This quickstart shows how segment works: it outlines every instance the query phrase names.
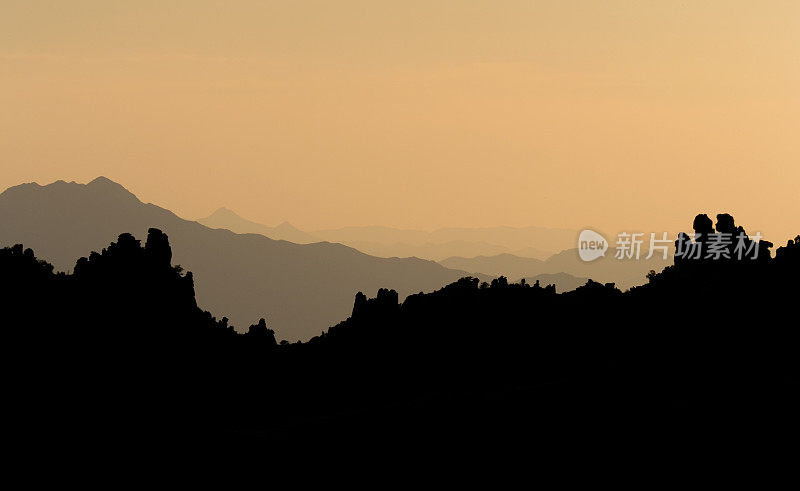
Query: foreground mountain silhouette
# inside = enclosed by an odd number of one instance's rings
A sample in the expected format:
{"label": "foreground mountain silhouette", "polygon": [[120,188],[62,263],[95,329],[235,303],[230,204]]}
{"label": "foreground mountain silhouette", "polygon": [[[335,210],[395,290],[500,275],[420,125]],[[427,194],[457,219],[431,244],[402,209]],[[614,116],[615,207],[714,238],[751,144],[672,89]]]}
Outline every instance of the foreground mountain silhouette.
{"label": "foreground mountain silhouette", "polygon": [[[649,276],[649,283],[623,293],[612,285],[590,282],[572,292],[558,294],[554,288],[496,279],[489,284],[467,277],[431,293],[410,295],[403,303],[395,290],[380,289],[374,299],[357,293],[350,317],[306,343],[279,345],[267,323],[259,321],[241,336],[194,304],[192,275],[172,265],[169,239],[159,230],[149,229],[144,246],[129,233],[77,262],[74,274],[59,274],[22,245],[0,250],[0,312],[10,328],[3,331],[9,366],[25,366],[6,388],[13,437],[20,430],[27,445],[60,445],[78,439],[117,458],[138,438],[152,447],[202,444],[211,449],[273,448],[279,450],[321,448],[352,459],[356,452],[377,453],[383,458],[433,451],[440,458],[465,452],[485,459],[505,452],[526,459],[580,448],[604,456],[620,445],[637,454],[668,450],[684,457],[698,449],[706,459],[710,448],[752,445],[750,438],[778,437],[792,441],[800,402],[800,364],[796,355],[800,341],[795,304],[800,294],[800,235],[771,255],[772,243],[748,240],[720,248],[713,243],[715,234],[745,234],[728,215],[718,215],[717,224],[699,214],[692,227],[702,236],[694,241],[682,234],[677,241],[681,253],[675,264]],[[771,448],[762,441],[751,448]]]}
{"label": "foreground mountain silhouette", "polygon": [[462,276],[462,272],[447,269],[433,262],[416,259],[387,259],[372,257],[340,244],[322,243],[299,245],[254,234],[239,235],[225,230],[213,230],[198,223],[182,219],[166,209],[143,203],[122,186],[102,176],[87,184],[60,181],[44,186],[33,183],[13,187],[0,194],[0,247],[22,243],[53,264],[57,270],[71,272],[78,258],[93,250],[98,251],[123,232],[141,236],[152,226],[170,235],[175,262],[194,273],[198,304],[218,315],[227,317],[240,329],[265,316],[281,338],[292,340],[309,338],[348,314],[353,294],[358,291],[374,291],[381,287],[392,287],[403,295],[438,288]]}
{"label": "foreground mountain silhouette", "polygon": [[544,273],[529,277],[522,278],[529,284],[536,284],[537,282],[543,285],[553,285],[558,292],[569,292],[587,284],[589,278],[576,277],[566,273]]}

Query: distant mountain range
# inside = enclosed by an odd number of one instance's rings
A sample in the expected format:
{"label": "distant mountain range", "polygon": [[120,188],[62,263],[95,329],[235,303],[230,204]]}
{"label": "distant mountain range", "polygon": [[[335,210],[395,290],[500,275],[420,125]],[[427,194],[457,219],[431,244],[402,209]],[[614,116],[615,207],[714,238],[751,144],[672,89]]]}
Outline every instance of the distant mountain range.
{"label": "distant mountain range", "polygon": [[[414,257],[434,260],[448,268],[466,271],[474,275],[492,277],[505,276],[513,282],[524,278],[533,284],[538,279],[542,285],[554,284],[560,292],[572,290],[586,283],[589,275],[596,273],[598,281],[614,282],[623,289],[644,283],[646,273],[655,267],[659,272],[666,264],[640,263],[634,264],[603,263],[599,260],[588,267],[580,261],[574,248],[577,231],[567,229],[496,227],[471,229],[459,228],[446,228],[431,232],[378,226],[352,227],[304,232],[287,223],[272,227],[245,219],[227,208],[221,208],[212,215],[197,221],[212,228],[226,229],[239,233],[260,233],[271,238],[306,243],[324,240],[341,243],[378,257]],[[532,242],[565,251],[560,254],[549,253],[542,249],[531,247]]]}
{"label": "distant mountain range", "polygon": [[440,244],[455,242],[486,243],[501,247],[517,254],[521,251],[533,251],[546,257],[551,254],[573,246],[576,242],[578,231],[569,229],[560,229],[531,226],[527,227],[509,227],[505,226],[476,228],[443,228],[431,232],[416,230],[395,229],[387,227],[373,226],[369,227],[347,227],[338,229],[320,230],[311,233],[326,240],[344,243],[359,241],[385,244],[398,243],[421,244],[429,243]]}
{"label": "distant mountain range", "polygon": [[[159,228],[168,235],[174,252],[173,261],[194,273],[198,304],[218,317],[227,316],[240,330],[265,317],[280,339],[296,340],[309,338],[348,316],[352,309],[354,294],[359,291],[371,294],[384,287],[397,289],[402,298],[411,293],[433,290],[465,276],[466,272],[449,269],[434,262],[414,258],[396,259],[377,258],[340,244],[327,243],[299,244],[273,239],[256,233],[236,234],[227,230],[215,230],[196,222],[183,219],[168,210],[141,201],[122,186],[101,176],[87,184],[60,181],[44,186],[32,183],[12,187],[0,194],[0,247],[21,243],[33,249],[38,257],[49,261],[59,270],[71,272],[78,258],[103,249],[121,233],[128,232],[143,241],[150,227]],[[286,227],[275,227],[286,233],[296,233]]]}
{"label": "distant mountain range", "polygon": [[310,243],[324,241],[341,243],[378,257],[415,257],[437,261],[455,256],[471,257],[483,255],[512,254],[519,256],[545,259],[554,253],[574,246],[578,232],[570,229],[553,229],[541,227],[529,227],[443,228],[431,232],[411,229],[398,229],[381,226],[349,227],[304,232],[285,222],[278,226],[272,227],[245,219],[227,208],[221,208],[209,216],[196,221],[212,228],[227,229],[237,233],[258,233],[277,240],[286,240],[297,243]]}
{"label": "distant mountain range", "polygon": [[[304,243],[322,240],[341,243],[378,257],[415,257],[437,261],[447,268],[466,271],[472,274],[494,277],[505,276],[511,281],[539,279],[542,284],[555,284],[559,291],[569,291],[585,283],[588,278],[603,282],[612,282],[624,290],[645,283],[647,273],[651,270],[659,271],[672,263],[671,255],[666,261],[657,257],[646,260],[618,260],[614,258],[616,250],[612,247],[604,257],[588,263],[581,261],[574,247],[578,232],[574,230],[537,227],[444,228],[432,232],[409,229],[398,229],[382,226],[352,227],[304,232],[285,222],[277,227],[271,227],[244,219],[231,210],[220,208],[212,216],[197,221],[215,228],[223,228],[239,233],[260,233],[272,238]],[[561,252],[549,253],[547,249]]]}
{"label": "distant mountain range", "polygon": [[327,240],[346,244],[368,253],[384,257],[399,256],[414,256],[438,261],[455,256],[471,257],[483,255],[512,254],[523,257],[545,259],[554,253],[574,245],[578,232],[570,229],[553,229],[541,227],[524,227],[444,228],[430,232],[417,230],[399,229],[377,226],[369,227],[349,227],[314,231],[313,234]]}
{"label": "distant mountain range", "polygon": [[[523,278],[531,277],[546,272],[550,272],[545,266],[545,261],[540,259],[520,257],[512,254],[499,254],[491,256],[463,257],[451,257],[438,262],[447,267],[455,267],[460,268],[463,266],[465,271],[475,272],[479,272],[493,276],[499,276],[504,275],[510,280],[514,281]],[[491,271],[491,273],[483,273],[487,271]]]}
{"label": "distant mountain range", "polygon": [[438,261],[454,256],[472,257],[482,255],[507,254],[511,253],[525,257],[548,258],[553,253],[531,247],[520,250],[513,250],[506,247],[491,243],[459,240],[439,243],[430,242],[418,243],[412,243],[402,242],[390,243],[350,240],[343,242],[329,238],[330,241],[344,243],[363,252],[380,257],[416,257]]}
{"label": "distant mountain range", "polygon": [[[494,276],[505,275],[511,282],[524,278],[529,281],[537,276],[566,274],[570,277],[585,283],[586,278],[605,283],[611,282],[621,289],[627,289],[647,282],[646,275],[651,270],[659,272],[665,267],[673,264],[671,253],[665,261],[662,256],[655,255],[649,260],[645,259],[646,253],[639,260],[614,258],[617,252],[613,247],[606,252],[605,256],[590,262],[581,261],[576,248],[567,249],[544,260],[520,257],[509,254],[503,254],[491,256],[465,257],[452,257],[438,262],[446,267],[463,270],[475,274]],[[566,277],[561,277],[563,286],[574,284],[574,281]],[[558,285],[559,291],[566,291]]]}
{"label": "distant mountain range", "polygon": [[[71,271],[77,259],[93,250],[100,251],[125,231],[142,240],[151,226],[166,232],[174,249],[174,261],[194,273],[198,304],[219,317],[226,316],[241,330],[265,316],[280,338],[291,340],[306,339],[347,316],[351,309],[353,295],[359,291],[371,294],[381,288],[394,288],[404,298],[407,294],[433,290],[469,274],[486,280],[502,275],[515,282],[524,277],[529,283],[555,284],[559,291],[567,291],[585,283],[586,278],[615,283],[622,288],[642,284],[649,269],[659,271],[672,261],[621,261],[613,259],[613,248],[605,257],[591,263],[581,262],[574,248],[550,255],[530,246],[559,249],[574,244],[576,232],[564,229],[494,227],[479,229],[442,229],[432,232],[375,227],[351,227],[307,233],[286,223],[273,227],[249,221],[224,208],[197,222],[182,219],[168,210],[142,202],[122,186],[101,176],[88,184],[59,181],[42,187],[34,182],[13,187],[0,194],[0,247],[22,243],[63,271]],[[389,257],[376,257],[342,244],[319,241],[345,241]],[[543,257],[525,257],[500,251],[513,248],[522,254],[539,255]],[[455,251],[462,251],[466,257],[440,257]],[[439,257],[441,264],[416,257]],[[474,254],[489,250],[491,255]]]}
{"label": "distant mountain range", "polygon": [[298,229],[288,222],[284,222],[275,227],[271,227],[245,219],[229,209],[222,207],[209,216],[196,221],[212,229],[226,229],[240,234],[251,233],[260,234],[275,240],[283,240],[300,244],[308,244],[322,241],[322,240]]}

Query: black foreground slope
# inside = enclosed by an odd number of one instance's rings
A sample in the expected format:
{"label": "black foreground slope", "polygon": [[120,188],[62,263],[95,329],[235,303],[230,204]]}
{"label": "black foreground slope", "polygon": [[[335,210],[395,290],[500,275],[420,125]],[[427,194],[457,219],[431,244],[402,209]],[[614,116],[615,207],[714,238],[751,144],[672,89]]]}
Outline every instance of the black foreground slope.
{"label": "black foreground slope", "polygon": [[[777,250],[773,259],[767,242],[755,245],[744,259],[680,259],[642,286],[625,293],[594,281],[564,295],[538,285],[509,284],[502,278],[487,286],[467,277],[433,293],[413,295],[401,304],[395,291],[381,289],[373,300],[357,294],[351,317],[305,344],[279,345],[265,323],[255,324],[242,336],[197,308],[193,298],[192,277],[171,266],[167,237],[152,229],[144,247],[129,235],[77,264],[74,275],[56,274],[21,246],[1,251],[5,360],[14,370],[6,395],[15,402],[7,431],[23,429],[28,440],[62,445],[75,437],[123,452],[134,445],[187,445],[210,449],[251,448],[274,450],[330,448],[335,451],[464,453],[489,456],[506,450],[521,455],[566,452],[579,448],[605,452],[620,442],[637,451],[676,445],[685,453],[712,446],[739,445],[751,438],[791,440],[796,431],[800,372],[796,303],[800,289],[800,236]],[[694,224],[706,234],[710,220],[701,214]],[[721,215],[716,231],[733,227],[733,220]]]}
{"label": "black foreground slope", "polygon": [[339,244],[321,243],[303,245],[269,239],[257,234],[237,234],[224,230],[214,230],[194,222],[181,219],[170,211],[151,204],[144,204],[123,187],[105,178],[99,178],[86,185],[59,181],[49,185],[26,184],[10,188],[0,195],[0,247],[21,243],[55,266],[57,270],[71,272],[77,259],[91,251],[106,247],[109,241],[123,233],[141,236],[152,226],[169,235],[174,253],[174,263],[194,272],[198,304],[220,316],[227,316],[236,327],[242,329],[261,317],[266,317],[281,339],[295,340],[311,338],[349,314],[353,296],[357,291],[375,291],[382,286],[395,289],[402,295],[434,290],[461,277],[464,272],[447,269],[433,262],[411,258],[395,259],[376,258]]}

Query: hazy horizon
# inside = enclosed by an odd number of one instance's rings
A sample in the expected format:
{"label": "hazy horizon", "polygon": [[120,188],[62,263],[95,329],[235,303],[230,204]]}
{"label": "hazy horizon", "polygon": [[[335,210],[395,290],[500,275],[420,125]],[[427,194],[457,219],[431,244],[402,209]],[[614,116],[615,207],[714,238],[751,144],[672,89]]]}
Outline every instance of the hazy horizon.
{"label": "hazy horizon", "polygon": [[125,186],[139,197],[194,221],[224,206],[248,220],[274,226],[286,220],[303,231],[373,225],[429,231],[445,227],[534,226],[571,229],[679,231],[697,211],[730,214],[779,245],[800,230],[798,210],[800,107],[800,2],[715,1],[691,4],[621,1],[601,2],[469,1],[417,2],[218,2],[206,0],[123,4],[88,0],[65,3],[6,1],[0,5],[0,114],[1,190],[24,182],[89,181],[101,175]]}
{"label": "hazy horizon", "polygon": [[[183,216],[162,204],[144,200],[136,190],[105,176],[98,176],[85,182],[65,179],[60,179],[50,182],[31,181],[18,183],[8,188],[0,189],[1,193],[12,187],[28,184],[33,184],[44,187],[60,182],[72,184],[86,185],[96,180],[107,180],[122,187],[143,203],[152,204],[176,214],[181,219],[199,223],[210,228],[225,228],[237,233],[254,233],[301,244],[320,242],[329,242],[345,244],[367,254],[379,257],[419,257],[439,262],[446,258],[488,257],[509,254],[517,256],[546,258],[574,248],[577,243],[579,228],[545,227],[534,224],[517,226],[503,225],[453,227],[449,226],[433,228],[394,227],[382,224],[350,225],[320,229],[305,229],[287,220],[272,224],[262,223],[241,215],[238,211],[225,206],[220,206],[206,216],[198,217]],[[437,233],[463,231],[481,233],[495,231],[499,232],[504,229],[513,231],[536,230],[545,233],[551,232],[556,236],[548,238],[540,234],[534,239],[516,238],[516,247],[505,244],[503,239],[484,235],[476,240],[486,246],[502,246],[503,250],[465,254],[445,254],[438,258],[423,254],[397,253],[383,253],[380,246],[394,244],[402,246],[426,245],[450,246],[454,241],[430,238]],[[618,240],[617,233],[643,233],[641,239],[646,245],[651,233],[656,233],[656,239],[660,238],[661,233],[666,232],[669,240],[674,239],[679,232],[688,232],[685,225],[677,230],[659,230],[655,228],[620,228],[612,231],[590,226],[586,227],[602,234],[613,244]],[[239,225],[230,226],[223,223],[212,223],[219,212],[258,227],[263,227],[270,230],[244,229]],[[290,231],[309,236],[299,240],[289,237],[275,237],[275,232],[288,223]],[[760,238],[772,241],[778,246],[795,237],[796,232],[784,238],[764,235]],[[761,233],[762,228],[748,227],[751,234]],[[554,247],[542,247],[542,241],[560,244]],[[729,211],[715,209],[711,216]],[[379,238],[369,239],[376,232]],[[404,238],[392,240],[393,235]]]}

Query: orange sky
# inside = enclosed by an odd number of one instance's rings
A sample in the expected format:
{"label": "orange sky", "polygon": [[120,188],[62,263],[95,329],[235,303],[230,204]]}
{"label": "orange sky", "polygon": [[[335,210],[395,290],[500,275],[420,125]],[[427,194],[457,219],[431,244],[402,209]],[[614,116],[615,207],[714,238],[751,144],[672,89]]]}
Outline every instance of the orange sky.
{"label": "orange sky", "polygon": [[305,229],[372,224],[431,229],[442,226],[533,225],[576,228],[666,230],[686,229],[695,213],[731,211],[750,231],[760,230],[777,243],[800,231],[800,3],[796,1],[397,1],[155,1],[109,2],[105,0],[58,2],[0,1],[0,188],[30,181],[76,180],[84,183],[101,174],[122,183],[144,200],[164,206],[189,219],[204,216],[224,205],[251,219],[273,225],[286,219]]}

